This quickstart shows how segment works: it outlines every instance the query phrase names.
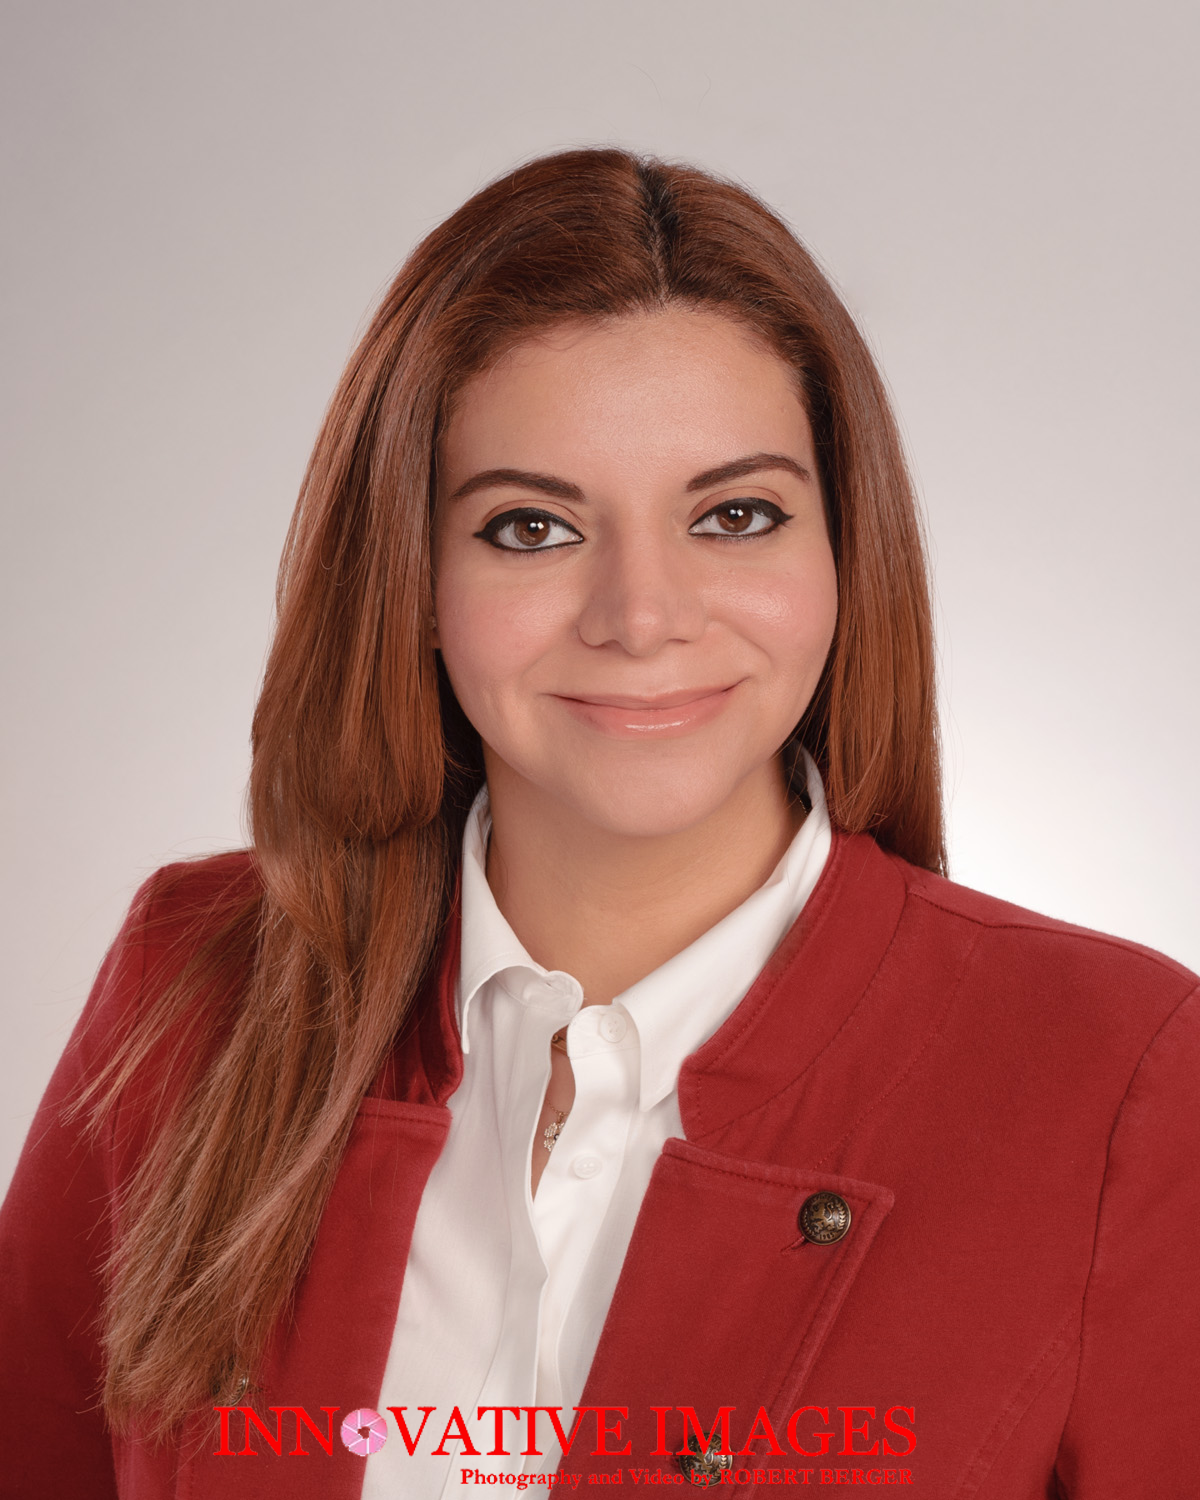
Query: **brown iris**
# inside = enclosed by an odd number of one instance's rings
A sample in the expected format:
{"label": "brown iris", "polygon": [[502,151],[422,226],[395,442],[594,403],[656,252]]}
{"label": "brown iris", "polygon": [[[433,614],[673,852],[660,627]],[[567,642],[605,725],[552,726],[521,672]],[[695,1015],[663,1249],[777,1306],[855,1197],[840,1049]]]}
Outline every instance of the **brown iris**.
{"label": "brown iris", "polygon": [[746,530],[755,513],[751,507],[738,503],[731,503],[714,512],[723,530],[736,534],[740,533]]}
{"label": "brown iris", "polygon": [[515,519],[509,523],[513,526],[513,534],[520,543],[532,545],[540,542],[549,534],[549,523],[545,518],[536,516],[526,516]]}

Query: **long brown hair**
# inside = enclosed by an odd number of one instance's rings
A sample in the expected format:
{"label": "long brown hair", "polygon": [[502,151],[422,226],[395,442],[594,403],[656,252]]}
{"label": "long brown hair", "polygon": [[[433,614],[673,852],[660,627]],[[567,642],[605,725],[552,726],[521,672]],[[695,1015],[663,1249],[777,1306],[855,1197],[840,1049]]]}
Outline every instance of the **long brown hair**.
{"label": "long brown hair", "polygon": [[336,389],[303,481],[280,572],[277,628],[254,721],[250,807],[256,880],[194,953],[93,1086],[98,1118],[216,985],[234,994],[228,1023],[153,1138],[124,1200],[125,1229],[113,1258],[105,1327],[105,1408],[112,1426],[160,1436],[256,1362],[304,1267],[357,1110],[423,980],[447,916],[464,817],[483,776],[478,738],[456,703],[431,644],[430,520],[436,438],[462,382],[531,333],[563,319],[606,318],[674,303],[721,309],[756,330],[795,371],[816,440],[838,574],[839,614],[834,644],[816,694],[787,747],[807,746],[821,768],[833,821],[935,871],[944,867],[929,591],[914,497],[882,381],[860,334],[822,272],[782,221],[746,190],[701,171],[612,149],[572,150],[531,161],[482,189],[418,245],[387,292]]}

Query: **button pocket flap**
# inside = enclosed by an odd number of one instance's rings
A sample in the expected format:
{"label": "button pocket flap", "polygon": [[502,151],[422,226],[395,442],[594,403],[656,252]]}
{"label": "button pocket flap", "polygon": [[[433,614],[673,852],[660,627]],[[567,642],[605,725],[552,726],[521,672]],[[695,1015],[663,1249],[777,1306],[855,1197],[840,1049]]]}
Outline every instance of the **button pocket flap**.
{"label": "button pocket flap", "polygon": [[[666,1445],[672,1454],[682,1443],[680,1407],[693,1406],[707,1429],[721,1408],[736,1408],[735,1424],[748,1430],[760,1406],[784,1424],[895,1196],[888,1188],[835,1175],[731,1158],[674,1137],[666,1142],[647,1190],[580,1404],[628,1407],[624,1434],[632,1442],[628,1462],[673,1469],[674,1458],[651,1455],[660,1442],[656,1406],[673,1409],[665,1418]],[[591,1461],[573,1453],[562,1469],[586,1472]]]}

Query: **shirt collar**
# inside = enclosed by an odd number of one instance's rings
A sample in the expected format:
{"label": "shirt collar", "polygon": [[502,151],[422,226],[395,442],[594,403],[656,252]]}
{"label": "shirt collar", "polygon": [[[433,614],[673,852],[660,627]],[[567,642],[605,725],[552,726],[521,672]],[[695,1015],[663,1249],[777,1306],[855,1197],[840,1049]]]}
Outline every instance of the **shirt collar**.
{"label": "shirt collar", "polygon": [[[822,871],[831,845],[831,828],[820,773],[806,750],[804,754],[810,812],[770,875],[746,900],[682,951],[612,1000],[613,1008],[624,1010],[638,1030],[641,1058],[640,1106],[646,1111],[674,1090],[682,1062],[726,1020],[743,998],[779,941],[793,924]],[[455,1002],[463,1053],[470,1052],[469,1031],[475,1002],[486,983],[506,970],[519,970],[544,978],[552,974],[529,955],[496,904],[486,877],[486,854],[492,824],[486,782],[474,799],[463,831],[460,960]],[[519,993],[520,979],[508,987]]]}

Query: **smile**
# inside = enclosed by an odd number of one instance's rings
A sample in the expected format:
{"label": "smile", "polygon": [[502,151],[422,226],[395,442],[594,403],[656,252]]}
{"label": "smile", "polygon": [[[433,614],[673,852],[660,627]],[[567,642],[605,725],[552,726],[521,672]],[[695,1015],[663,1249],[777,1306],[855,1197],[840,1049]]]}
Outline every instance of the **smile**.
{"label": "smile", "polygon": [[736,687],[736,683],[729,686],[706,689],[684,689],[673,693],[641,698],[623,695],[601,695],[581,697],[554,695],[579,722],[618,738],[664,738],[685,734],[710,722],[722,712]]}

